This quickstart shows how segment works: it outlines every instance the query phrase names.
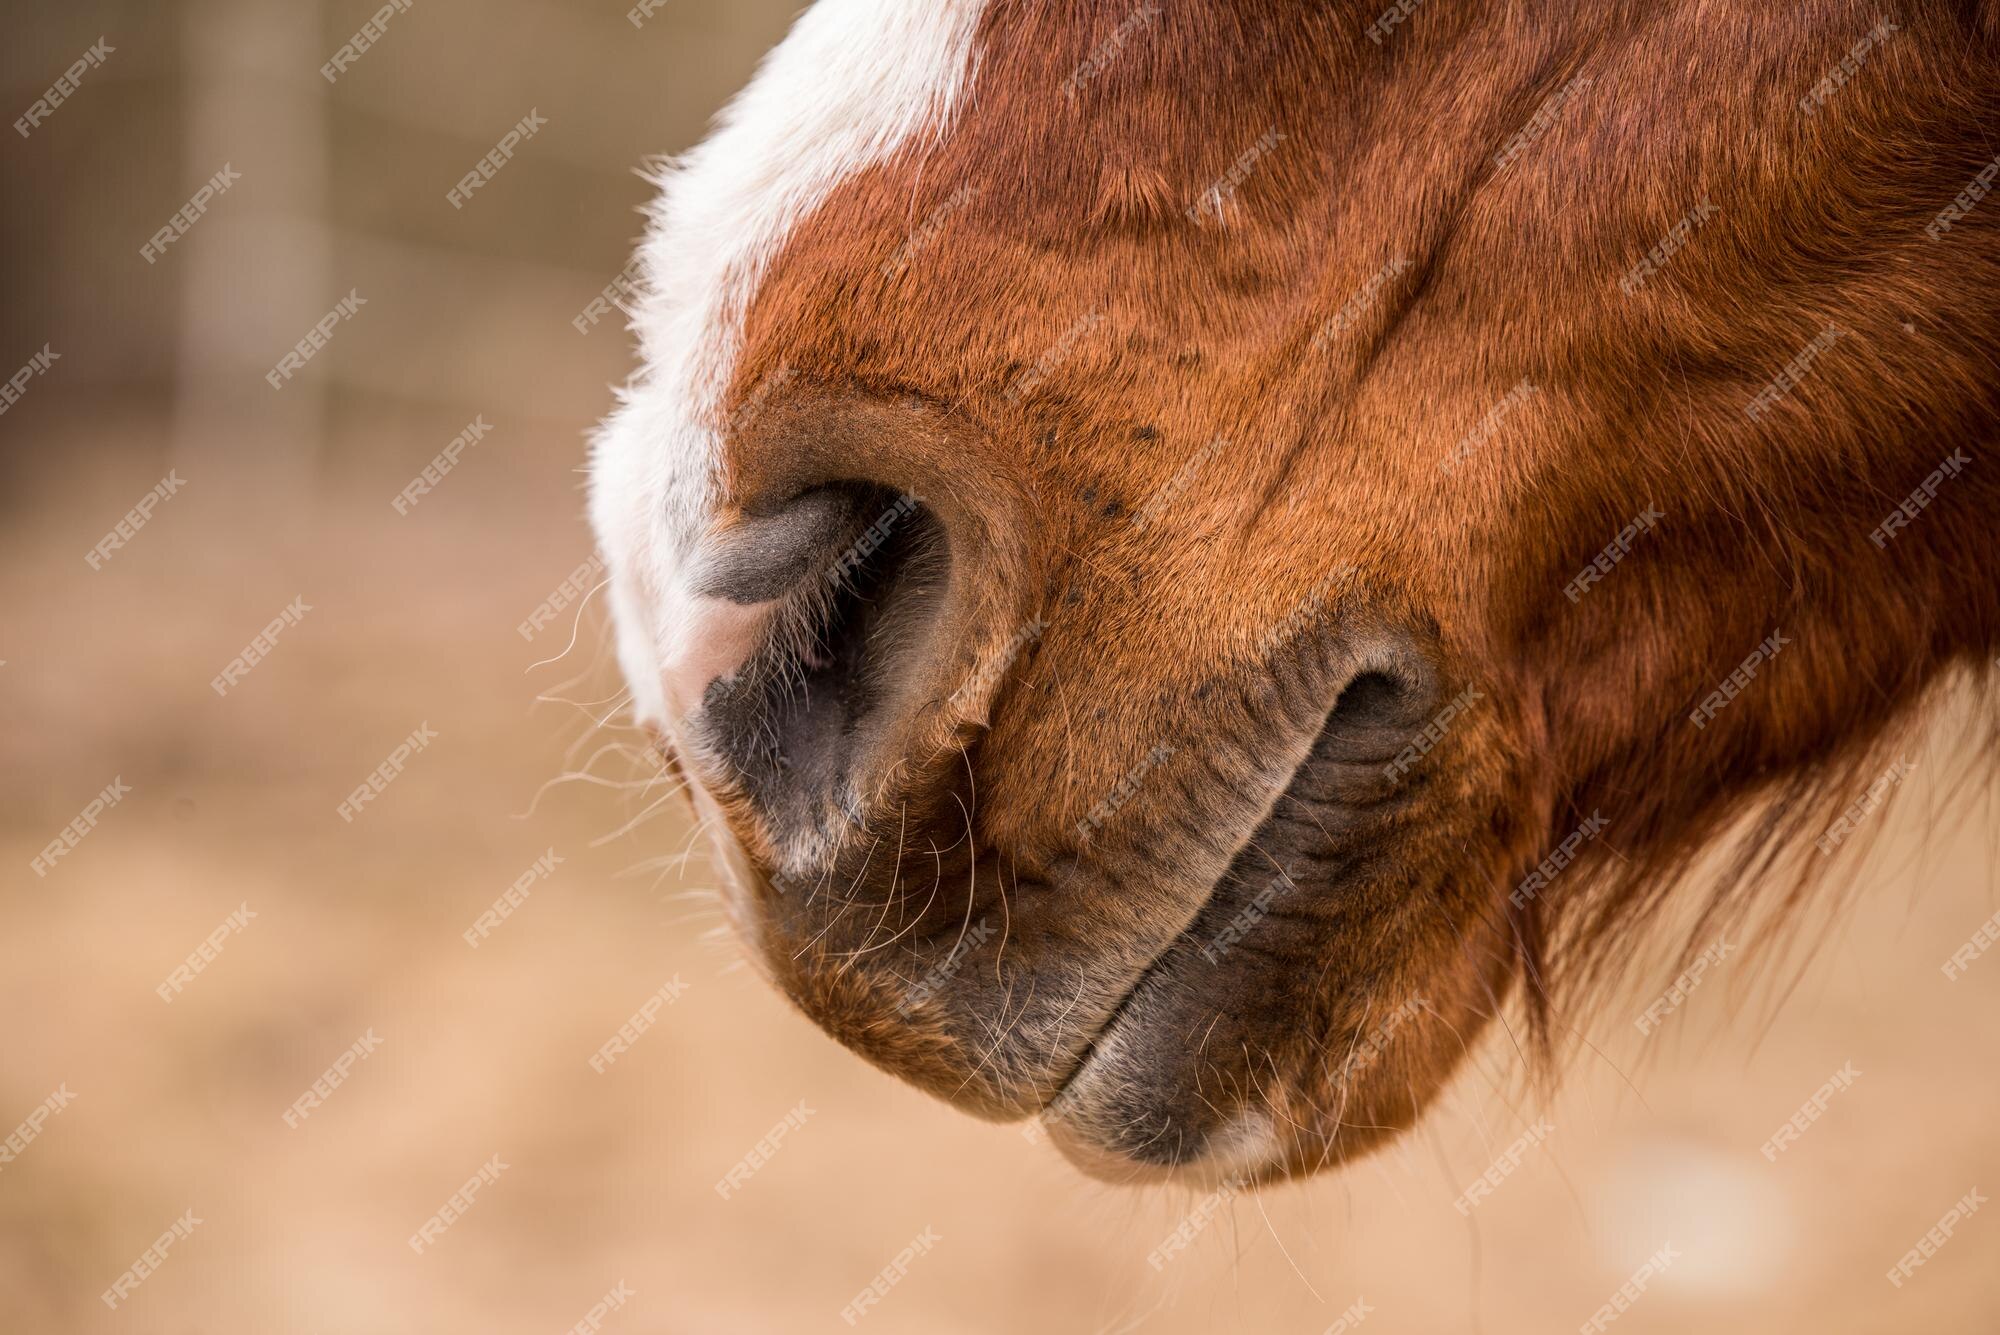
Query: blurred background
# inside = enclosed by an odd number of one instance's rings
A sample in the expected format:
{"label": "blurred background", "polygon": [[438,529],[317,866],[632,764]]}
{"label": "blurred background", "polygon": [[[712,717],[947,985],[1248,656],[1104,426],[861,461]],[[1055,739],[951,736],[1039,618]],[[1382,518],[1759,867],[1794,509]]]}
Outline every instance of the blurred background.
{"label": "blurred background", "polygon": [[[1339,1175],[1213,1203],[1188,1190],[1123,1191],[1084,1180],[1029,1135],[955,1114],[839,1050],[735,962],[688,819],[612,709],[616,685],[582,511],[583,437],[630,363],[622,317],[589,318],[638,234],[644,157],[686,148],[792,19],[790,0],[486,0],[83,0],[16,11],[0,48],[8,131],[0,142],[0,380],[31,368],[0,418],[0,1138],[0,1331],[125,1332],[633,1332],[1533,1332],[1578,1329],[1663,1246],[1675,1257],[1616,1320],[1619,1332],[1991,1331],[2000,1317],[2000,1214],[1975,1213],[1898,1289],[1884,1275],[1968,1190],[2000,1188],[2000,951],[1948,980],[1940,967],[2000,905],[1991,792],[1944,820],[1950,717],[1907,753],[1919,766],[1848,873],[1858,894],[1801,970],[1777,956],[1729,953],[1644,1037],[1635,1022],[1674,980],[1668,950],[1595,1009],[1559,1095],[1531,1097],[1507,1033],[1482,1043],[1449,1102],[1397,1149]],[[530,113],[546,121],[460,209],[446,193]],[[1860,1073],[1773,1163],[1759,1148],[1849,1062]],[[437,734],[351,822],[336,809],[414,731]],[[363,301],[276,391],[265,375],[350,293]],[[151,263],[141,251],[225,167],[236,177]],[[472,423],[481,428],[429,491],[396,499]],[[369,44],[329,81],[321,69],[383,10]],[[1499,1186],[1464,1214],[1453,1201],[1496,1161]],[[1148,1260],[1186,1222],[1192,1245],[1157,1267]],[[886,1273],[885,1294],[853,1323],[850,1303]],[[73,820],[82,837],[33,866]]]}

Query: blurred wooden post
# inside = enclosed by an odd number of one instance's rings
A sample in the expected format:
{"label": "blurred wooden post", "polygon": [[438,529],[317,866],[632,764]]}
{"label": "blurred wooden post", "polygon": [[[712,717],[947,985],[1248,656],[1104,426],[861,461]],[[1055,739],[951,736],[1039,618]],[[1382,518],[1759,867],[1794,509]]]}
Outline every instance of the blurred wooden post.
{"label": "blurred wooden post", "polygon": [[[328,364],[323,361],[274,390],[264,375],[347,290],[333,273],[327,214],[330,166],[328,84],[318,70],[331,52],[322,31],[320,0],[184,0],[181,42],[186,94],[181,174],[190,193],[227,164],[242,176],[176,247],[180,288],[174,458],[195,495],[207,490],[218,501],[254,493],[262,500],[307,499],[325,431]],[[222,485],[199,486],[203,475]]]}

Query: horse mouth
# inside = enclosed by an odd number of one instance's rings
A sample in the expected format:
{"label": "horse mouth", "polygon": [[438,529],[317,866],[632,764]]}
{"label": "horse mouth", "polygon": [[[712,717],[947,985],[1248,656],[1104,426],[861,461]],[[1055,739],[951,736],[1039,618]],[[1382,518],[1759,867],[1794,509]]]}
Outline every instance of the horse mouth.
{"label": "horse mouth", "polygon": [[[995,1120],[1034,1118],[1061,1152],[1091,1175],[1114,1181],[1172,1178],[1208,1182],[1273,1175],[1332,1156],[1336,1126],[1323,1116],[1327,1049],[1366,1036],[1378,1013],[1403,997],[1407,935],[1397,921],[1413,895],[1396,851],[1415,780],[1384,778],[1416,712],[1432,706],[1430,673],[1372,642],[1326,649],[1339,703],[1269,784],[1226,848],[1216,849],[1214,825],[1193,822],[1182,845],[1160,844],[1178,790],[1198,804],[1213,790],[1182,785],[1166,762],[1101,830],[1044,863],[974,840],[971,823],[954,808],[861,826],[834,861],[795,869],[745,856],[739,920],[771,979],[815,1024],[871,1062],[965,1111]],[[1337,1073],[1342,1104],[1367,1068]]]}
{"label": "horse mouth", "polygon": [[[1363,1034],[1390,987],[1383,973],[1357,969],[1365,916],[1354,907],[1354,880],[1381,872],[1378,858],[1353,854],[1292,867],[1274,866],[1247,849],[1211,884],[1195,909],[1154,924],[1142,956],[1131,940],[1110,949],[1056,905],[1016,904],[1011,920],[940,921],[920,945],[873,948],[865,939],[812,963],[804,943],[828,940],[838,920],[803,912],[813,889],[776,877],[757,903],[760,952],[779,986],[807,1016],[862,1057],[965,1111],[995,1120],[1026,1120],[1087,1175],[1117,1184],[1174,1179],[1208,1186],[1282,1176],[1300,1162],[1321,1162],[1359,1142],[1354,1129],[1319,1136],[1311,1074],[1322,1066],[1310,1030]],[[1061,893],[1052,884],[1019,891],[1025,901]],[[1301,995],[1314,990],[1328,999],[1302,1006]],[[1263,829],[1281,842],[1282,821]]]}
{"label": "horse mouth", "polygon": [[1141,1111],[1136,1117],[1120,1106],[1141,1099],[1155,1105],[1172,1098],[1174,1090],[1157,1087],[1172,1077],[1134,1061],[1124,1025],[1133,1003],[1161,963],[1158,959],[1138,976],[1101,1027],[1086,1041],[1070,1070],[1037,1114],[1036,1126],[1070,1162],[1091,1176],[1121,1184],[1180,1178],[1211,1186],[1256,1175],[1274,1165],[1275,1155],[1266,1120],[1252,1112],[1240,1114],[1237,1122],[1198,1127]]}

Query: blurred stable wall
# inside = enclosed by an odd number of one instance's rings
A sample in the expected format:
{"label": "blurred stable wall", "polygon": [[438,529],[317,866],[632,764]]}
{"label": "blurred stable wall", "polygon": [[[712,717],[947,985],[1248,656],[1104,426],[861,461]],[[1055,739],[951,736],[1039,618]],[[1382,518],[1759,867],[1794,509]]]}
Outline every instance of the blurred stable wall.
{"label": "blurred stable wall", "polygon": [[[46,344],[62,358],[12,413],[0,452],[0,510],[21,502],[27,474],[53,464],[71,472],[88,449],[144,450],[215,485],[303,503],[319,488],[387,467],[370,487],[420,466],[477,412],[519,444],[538,440],[551,481],[567,485],[586,427],[630,362],[620,318],[580,336],[569,321],[625,265],[649,188],[633,172],[648,155],[684,150],[790,22],[791,0],[656,5],[636,28],[624,3],[431,0],[211,0],[45,3],[10,17],[0,68],[10,125],[101,38],[110,52],[40,124],[0,140],[0,359],[9,374]],[[274,392],[264,375],[350,290],[368,303],[300,373]],[[494,179],[456,209],[446,194],[531,109],[547,122]],[[241,175],[155,263],[140,250],[225,163]],[[379,36],[330,83],[320,68],[379,13]]]}

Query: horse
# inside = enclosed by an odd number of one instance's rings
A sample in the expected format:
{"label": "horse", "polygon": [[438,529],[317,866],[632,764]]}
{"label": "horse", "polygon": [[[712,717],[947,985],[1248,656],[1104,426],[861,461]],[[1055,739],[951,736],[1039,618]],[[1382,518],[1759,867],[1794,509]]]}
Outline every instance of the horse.
{"label": "horse", "polygon": [[[1573,1008],[1625,973],[1668,902],[1694,896],[1693,950],[1755,910],[1796,922],[1900,785],[1896,740],[1942,691],[1987,679],[1999,644],[2000,202],[2000,3],[1911,0],[1889,16],[1855,0],[1782,8],[1707,0],[1554,0],[1479,6],[1404,0],[1135,0],[1129,7],[1020,0],[818,0],[694,149],[658,166],[630,311],[639,365],[591,443],[589,499],[630,706],[713,839],[732,923],[762,974],[825,1031],[878,1066],[980,1117],[1039,1118],[1067,1158],[1108,1181],[1266,1182],[1349,1162],[1414,1124],[1481,1034],[1518,1007],[1534,1065],[1559,1064]],[[1722,868],[1688,883],[1698,853]]]}

